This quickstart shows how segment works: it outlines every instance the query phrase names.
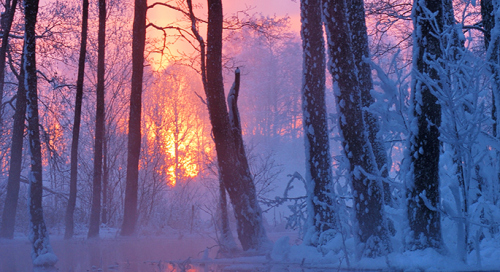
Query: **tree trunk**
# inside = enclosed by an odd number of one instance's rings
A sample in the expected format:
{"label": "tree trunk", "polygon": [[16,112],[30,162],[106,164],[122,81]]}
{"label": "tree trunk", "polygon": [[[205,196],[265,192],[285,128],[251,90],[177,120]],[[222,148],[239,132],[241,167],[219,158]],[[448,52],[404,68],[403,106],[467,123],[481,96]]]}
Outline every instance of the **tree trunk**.
{"label": "tree trunk", "polygon": [[[109,186],[109,169],[108,160],[109,162],[108,153],[108,147],[109,137],[106,132],[105,133],[105,137],[103,143],[103,168],[102,191],[102,214],[101,223],[106,225],[108,222],[108,216],[109,202],[108,198]],[[106,127],[105,131],[107,131]]]}
{"label": "tree trunk", "polygon": [[206,55],[206,94],[208,107],[216,149],[219,168],[219,173],[233,204],[237,225],[238,237],[244,250],[254,249],[258,250],[263,249],[270,244],[262,223],[262,212],[258,204],[255,189],[248,165],[244,161],[240,161],[230,123],[224,95],[222,72],[222,33],[223,17],[221,0],[208,0],[207,54]]}
{"label": "tree trunk", "polygon": [[352,183],[356,217],[358,225],[358,239],[362,246],[361,254],[370,257],[386,254],[389,248],[387,233],[383,220],[383,195],[381,181],[377,176],[378,168],[368,136],[364,115],[361,93],[362,88],[359,83],[353,50],[347,15],[347,9],[345,0],[325,0],[323,9],[328,40],[328,47],[330,60],[328,66],[333,78],[338,84],[339,91],[336,95],[336,100],[338,104],[340,132],[344,151],[349,163],[349,177]]}
{"label": "tree trunk", "polygon": [[136,230],[137,214],[138,169],[141,143],[141,104],[143,72],[145,37],[146,22],[147,0],[135,0],[135,6],[133,28],[132,70],[131,91],[129,121],[128,148],[127,167],[126,187],[124,209],[124,219],[121,230],[121,236],[129,236],[134,234]]}
{"label": "tree trunk", "polygon": [[318,238],[322,232],[336,227],[335,214],[333,207],[333,178],[331,157],[329,141],[326,104],[325,99],[325,46],[321,13],[321,0],[301,0],[301,18],[302,26],[301,30],[303,51],[303,71],[302,94],[303,126],[305,135],[306,169],[306,175],[308,202],[308,226],[314,228],[314,237],[306,237],[306,243],[316,244]]}
{"label": "tree trunk", "polygon": [[[380,130],[380,125],[378,119],[374,114],[367,110],[374,102],[371,92],[373,89],[373,83],[370,65],[364,60],[370,56],[369,52],[368,37],[365,19],[364,0],[347,0],[348,13],[349,17],[349,24],[351,31],[352,49],[358,74],[359,83],[361,90],[361,101],[364,112],[364,119],[368,134],[368,138],[371,144],[379,172],[379,175],[384,179],[388,178],[390,165],[388,165],[387,153],[382,139],[378,134]],[[386,205],[391,203],[391,192],[389,183],[383,182],[384,201]]]}
{"label": "tree trunk", "polygon": [[[410,143],[411,169],[413,176],[413,181],[407,182],[408,215],[411,239],[410,250],[430,248],[442,249],[441,222],[441,215],[437,209],[440,201],[439,182],[439,163],[440,151],[439,128],[441,121],[441,108],[432,92],[432,88],[428,82],[424,82],[415,74],[412,89],[413,111],[413,118],[410,129]],[[433,22],[439,29],[443,28],[443,7],[441,1],[425,1],[416,1],[414,5],[414,49],[413,71],[420,74],[426,74],[433,80],[439,80],[439,75],[426,58],[432,56],[436,59],[441,57],[439,35],[432,26]],[[427,17],[432,16],[426,10],[435,14],[435,22],[431,21]]]}
{"label": "tree trunk", "polygon": [[99,20],[98,43],[98,55],[97,78],[96,103],[96,122],[95,135],[94,158],[93,188],[92,199],[92,204],[88,237],[90,238],[99,236],[100,214],[101,208],[102,176],[103,145],[105,121],[105,98],[104,94],[105,74],[105,50],[106,18],[106,0],[99,0]]}
{"label": "tree trunk", "polygon": [[15,227],[15,220],[19,195],[20,185],[20,179],[22,164],[22,155],[25,124],[26,110],[26,91],[24,83],[25,76],[24,75],[24,52],[21,58],[20,72],[18,79],[19,83],[17,92],[16,107],[14,118],[12,137],[11,155],[9,167],[9,175],[7,183],[7,190],[5,204],[2,216],[2,223],[0,231],[0,238],[4,238],[13,239]]}
{"label": "tree trunk", "polygon": [[1,23],[1,27],[3,32],[2,39],[2,44],[0,48],[0,137],[3,133],[3,128],[4,124],[3,119],[3,100],[5,80],[6,55],[8,48],[9,36],[12,24],[14,17],[17,4],[18,0],[12,0],[12,5],[9,0],[7,0],[5,4],[5,10],[2,14],[1,19],[0,17]]}
{"label": "tree trunk", "polygon": [[42,173],[42,158],[40,140],[37,87],[36,60],[36,47],[35,30],[38,8],[38,0],[24,0],[25,18],[25,33],[24,38],[25,46],[24,50],[25,54],[24,71],[25,69],[25,84],[27,91],[27,108],[28,124],[29,148],[31,159],[31,170],[29,176],[29,202],[30,224],[30,234],[29,236],[33,246],[32,254],[32,259],[35,266],[42,265],[54,265],[57,261],[57,257],[52,253],[52,249],[49,242],[49,237],[43,217],[42,198],[43,194]]}
{"label": "tree trunk", "polygon": [[80,131],[81,118],[83,94],[84,74],[88,27],[88,18],[89,0],[83,0],[82,7],[82,23],[81,38],[77,80],[76,85],[76,91],[75,108],[71,152],[70,173],[70,189],[68,203],[65,218],[65,234],[64,238],[67,239],[72,238],[74,233],[74,212],[76,204],[77,190],[78,166],[78,151]]}

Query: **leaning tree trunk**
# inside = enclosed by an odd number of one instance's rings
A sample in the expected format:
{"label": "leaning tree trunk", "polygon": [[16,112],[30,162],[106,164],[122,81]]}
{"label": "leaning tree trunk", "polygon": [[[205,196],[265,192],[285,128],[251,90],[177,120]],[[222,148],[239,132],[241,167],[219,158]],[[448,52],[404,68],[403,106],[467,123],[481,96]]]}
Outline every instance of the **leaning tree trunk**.
{"label": "leaning tree trunk", "polygon": [[344,152],[349,162],[349,177],[352,183],[356,217],[358,225],[358,239],[362,246],[360,254],[371,257],[387,254],[389,244],[386,229],[383,221],[383,195],[381,181],[377,176],[378,168],[368,136],[364,115],[361,93],[361,87],[359,83],[348,22],[346,4],[345,0],[324,0],[323,9],[327,35],[328,39],[329,63],[328,67],[334,80],[338,83],[339,92],[336,92],[336,99],[338,106],[340,131]]}
{"label": "leaning tree trunk", "polygon": [[130,103],[129,124],[128,145],[127,168],[126,187],[124,209],[124,219],[121,230],[121,236],[129,236],[134,234],[136,230],[137,217],[138,181],[138,170],[141,141],[141,109],[144,54],[146,31],[146,24],[147,0],[135,0],[133,29],[132,56],[132,69],[131,92]]}
{"label": "leaning tree trunk", "polygon": [[[361,101],[364,112],[364,119],[366,126],[369,141],[370,141],[380,175],[384,179],[388,178],[389,172],[389,168],[386,150],[382,139],[378,134],[380,130],[380,123],[376,116],[367,109],[375,102],[370,92],[373,90],[373,83],[370,65],[364,60],[370,57],[367,30],[365,18],[364,0],[346,0],[349,18],[349,24],[351,32],[352,45],[352,49],[358,74],[359,83],[361,90]],[[391,204],[391,190],[388,182],[384,180],[383,185],[384,199],[385,204]]]}
{"label": "leaning tree trunk", "polygon": [[258,204],[255,187],[250,173],[248,164],[239,159],[241,155],[237,155],[237,148],[230,124],[225,100],[222,73],[222,41],[223,17],[221,0],[208,0],[207,52],[206,57],[206,96],[216,150],[220,176],[230,196],[234,209],[237,225],[238,237],[244,250],[254,249],[259,250],[267,246],[269,242],[262,221],[262,212]]}
{"label": "leaning tree trunk", "polygon": [[[411,169],[413,177],[412,181],[407,182],[408,217],[410,229],[411,241],[409,245],[411,250],[429,248],[442,249],[441,222],[441,215],[437,209],[440,201],[439,182],[439,163],[440,151],[439,128],[441,121],[441,108],[433,91],[430,82],[425,82],[420,79],[419,74],[428,75],[430,79],[438,81],[440,76],[430,62],[429,58],[439,59],[442,55],[440,47],[439,34],[435,30],[435,25],[440,31],[443,26],[443,7],[441,1],[423,0],[415,2],[413,14],[414,26],[414,57],[413,64],[414,78],[412,87],[413,113],[410,130],[410,151]],[[429,17],[436,18],[432,21]]]}
{"label": "leaning tree trunk", "polygon": [[305,135],[306,173],[308,204],[308,226],[314,229],[313,235],[306,231],[306,244],[317,244],[318,238],[322,232],[336,227],[332,196],[333,192],[332,184],[333,180],[332,165],[330,150],[325,95],[325,42],[323,36],[323,24],[321,14],[321,0],[301,0],[301,18],[302,26],[301,30],[303,53],[303,69],[302,96],[303,126]]}
{"label": "leaning tree trunk", "polygon": [[43,265],[48,266],[54,265],[57,261],[57,257],[52,253],[52,249],[49,242],[49,237],[43,217],[42,198],[43,194],[42,173],[42,158],[40,140],[38,105],[36,63],[36,48],[35,27],[37,18],[38,6],[38,0],[24,0],[25,18],[25,33],[24,38],[25,46],[24,50],[25,54],[24,71],[25,69],[25,84],[27,91],[27,109],[28,123],[29,149],[31,157],[31,170],[29,176],[29,198],[30,232],[29,236],[33,246],[32,254],[32,259],[35,266]]}
{"label": "leaning tree trunk", "polygon": [[18,85],[16,104],[12,136],[11,156],[9,166],[9,175],[7,183],[7,190],[5,203],[2,218],[2,224],[0,230],[0,238],[4,238],[13,239],[15,227],[15,220],[19,195],[20,185],[20,178],[22,167],[22,159],[23,145],[26,111],[26,91],[24,83],[24,53],[22,53],[21,60],[20,71],[18,77],[19,84]]}
{"label": "leaning tree trunk", "polygon": [[106,0],[99,0],[99,20],[98,43],[98,55],[97,78],[96,103],[96,124],[95,135],[94,158],[93,188],[92,203],[88,236],[90,238],[99,236],[100,216],[101,206],[102,172],[103,150],[104,129],[105,123],[105,102],[104,87],[105,81],[104,77],[105,73],[105,38],[106,16]]}
{"label": "leaning tree trunk", "polygon": [[70,174],[70,189],[65,218],[65,234],[64,238],[68,239],[72,237],[74,233],[74,212],[76,204],[77,190],[78,164],[78,151],[80,131],[81,118],[83,94],[84,74],[87,39],[88,27],[88,18],[89,0],[83,0],[82,7],[82,26],[81,35],[80,50],[76,88],[75,108],[73,130],[71,151]]}
{"label": "leaning tree trunk", "polygon": [[2,44],[0,48],[0,138],[3,134],[3,125],[4,127],[3,118],[3,100],[5,80],[6,55],[8,48],[9,36],[16,9],[17,4],[18,0],[13,0],[11,4],[9,0],[7,0],[5,4],[5,10],[1,16],[0,21],[1,19],[2,37]]}

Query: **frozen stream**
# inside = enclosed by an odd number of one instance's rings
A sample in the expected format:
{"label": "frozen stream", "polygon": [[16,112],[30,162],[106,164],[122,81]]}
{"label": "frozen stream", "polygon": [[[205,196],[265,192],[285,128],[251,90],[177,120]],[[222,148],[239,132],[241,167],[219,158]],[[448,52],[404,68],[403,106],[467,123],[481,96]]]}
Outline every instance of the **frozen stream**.
{"label": "frozen stream", "polygon": [[[170,238],[164,237],[143,237],[141,238],[119,238],[113,239],[109,238],[98,240],[88,240],[84,239],[64,240],[60,238],[51,238],[51,243],[55,253],[60,258],[56,266],[57,271],[156,271],[172,271],[172,266],[164,261],[169,260],[184,260],[190,257],[194,259],[200,258],[207,247],[212,247],[215,243],[211,238],[197,237]],[[31,245],[27,239],[17,239],[13,240],[0,240],[0,271],[12,272],[16,271],[23,272],[33,270],[30,257]],[[217,248],[212,248],[214,255]],[[188,271],[198,271],[196,268]]]}

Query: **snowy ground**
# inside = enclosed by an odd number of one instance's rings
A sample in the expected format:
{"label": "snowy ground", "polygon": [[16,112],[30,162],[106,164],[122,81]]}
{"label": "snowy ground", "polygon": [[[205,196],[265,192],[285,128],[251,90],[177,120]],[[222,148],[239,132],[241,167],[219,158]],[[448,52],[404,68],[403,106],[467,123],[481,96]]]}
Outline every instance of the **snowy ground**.
{"label": "snowy ground", "polygon": [[[453,253],[443,256],[432,250],[397,253],[392,253],[388,256],[376,259],[363,259],[356,261],[354,256],[347,256],[351,259],[346,261],[346,254],[336,245],[327,245],[331,250],[323,254],[316,248],[300,245],[296,233],[269,233],[270,238],[275,242],[272,252],[264,256],[253,256],[246,254],[237,258],[225,259],[216,259],[217,248],[213,239],[206,235],[170,233],[169,235],[127,238],[121,238],[116,234],[117,230],[108,229],[100,240],[87,240],[83,236],[67,241],[58,236],[51,236],[51,243],[59,261],[54,269],[33,270],[30,256],[31,246],[26,237],[18,236],[13,240],[0,240],[0,272],[51,271],[107,271],[111,272],[126,271],[140,272],[221,271],[287,271],[308,272],[331,271],[493,271],[500,271],[500,245],[483,241],[481,256],[481,265],[476,262],[474,251],[469,254],[468,265],[457,259]],[[353,242],[347,240],[347,246]]]}

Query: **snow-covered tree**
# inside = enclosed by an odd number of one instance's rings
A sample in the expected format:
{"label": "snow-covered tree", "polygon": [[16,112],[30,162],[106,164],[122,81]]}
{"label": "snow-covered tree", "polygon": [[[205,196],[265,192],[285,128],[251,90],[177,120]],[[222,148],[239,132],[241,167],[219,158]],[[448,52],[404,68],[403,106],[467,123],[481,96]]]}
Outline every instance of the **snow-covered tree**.
{"label": "snow-covered tree", "polygon": [[[433,85],[439,80],[440,74],[432,64],[432,60],[438,59],[442,55],[439,36],[443,26],[444,17],[442,1],[418,0],[414,4],[413,16],[414,24],[414,47],[412,96],[413,106],[412,112],[413,116],[410,125],[410,178],[406,181],[408,205],[407,209],[411,240],[408,249],[422,249],[430,247],[439,249],[443,247],[441,231],[441,215],[438,209],[438,205],[440,201],[439,180],[439,165],[440,151],[439,128],[441,121],[441,108],[434,93],[436,89]],[[421,75],[427,76],[425,81]]]}
{"label": "snow-covered tree", "polygon": [[359,240],[359,254],[367,256],[377,256],[387,253],[388,247],[388,239],[383,216],[383,199],[382,182],[373,150],[369,138],[362,100],[362,94],[359,77],[359,72],[356,66],[345,0],[324,0],[323,5],[323,15],[327,33],[329,58],[328,67],[336,86],[334,88],[339,113],[338,120],[340,134],[344,153],[349,162],[348,171],[352,187],[357,225],[356,235]]}
{"label": "snow-covered tree", "polygon": [[303,112],[303,122],[306,157],[306,176],[308,200],[308,224],[311,229],[306,232],[305,243],[317,244],[318,237],[324,231],[335,228],[336,222],[335,211],[332,199],[333,188],[332,184],[333,178],[331,156],[330,152],[325,94],[325,44],[323,36],[323,25],[321,17],[321,0],[301,0],[301,10],[303,58],[302,106]]}

